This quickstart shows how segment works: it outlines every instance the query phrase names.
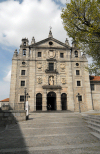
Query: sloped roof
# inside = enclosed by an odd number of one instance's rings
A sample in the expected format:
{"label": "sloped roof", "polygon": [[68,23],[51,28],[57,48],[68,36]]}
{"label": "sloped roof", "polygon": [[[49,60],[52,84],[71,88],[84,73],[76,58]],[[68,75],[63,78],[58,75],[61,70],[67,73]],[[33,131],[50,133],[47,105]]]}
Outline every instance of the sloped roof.
{"label": "sloped roof", "polygon": [[5,99],[0,101],[1,102],[9,102],[9,98],[7,98]]}
{"label": "sloped roof", "polygon": [[90,76],[90,81],[100,81],[100,76]]}
{"label": "sloped roof", "polygon": [[30,45],[30,47],[35,47],[39,45],[48,41],[53,41],[61,45],[66,48],[71,49],[71,47],[60,41],[52,37],[47,38],[45,39]]}

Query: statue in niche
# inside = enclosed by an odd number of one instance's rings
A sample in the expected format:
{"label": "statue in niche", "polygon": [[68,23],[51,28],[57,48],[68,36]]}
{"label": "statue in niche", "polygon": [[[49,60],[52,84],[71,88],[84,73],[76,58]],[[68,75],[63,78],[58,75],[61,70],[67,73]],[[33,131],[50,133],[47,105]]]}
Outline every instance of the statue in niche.
{"label": "statue in niche", "polygon": [[54,78],[55,77],[51,76],[49,78],[49,85],[54,85]]}

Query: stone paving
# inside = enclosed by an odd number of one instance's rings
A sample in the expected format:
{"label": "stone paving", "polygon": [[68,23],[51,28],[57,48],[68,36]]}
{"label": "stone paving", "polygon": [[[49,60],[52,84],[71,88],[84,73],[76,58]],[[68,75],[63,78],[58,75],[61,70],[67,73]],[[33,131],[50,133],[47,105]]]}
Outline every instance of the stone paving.
{"label": "stone paving", "polygon": [[93,130],[87,128],[87,125],[83,119],[82,120],[81,114],[77,113],[71,113],[63,112],[59,113],[55,112],[50,112],[46,113],[44,112],[42,113],[31,113],[30,116],[30,120],[22,122],[19,122],[18,124],[6,126],[6,128],[1,128],[0,131],[0,154],[5,154],[3,153],[12,154],[62,154],[99,154],[100,152],[100,141],[89,133]]}

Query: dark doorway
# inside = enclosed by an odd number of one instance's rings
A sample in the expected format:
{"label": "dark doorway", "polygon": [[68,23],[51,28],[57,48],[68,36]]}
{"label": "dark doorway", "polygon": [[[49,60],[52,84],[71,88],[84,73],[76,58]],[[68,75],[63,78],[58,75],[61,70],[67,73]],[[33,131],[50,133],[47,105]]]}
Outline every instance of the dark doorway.
{"label": "dark doorway", "polygon": [[49,92],[47,95],[47,110],[49,110],[48,105],[49,107],[49,103],[51,106],[51,110],[56,110],[56,93],[52,92]]}
{"label": "dark doorway", "polygon": [[62,110],[67,110],[67,95],[64,93],[62,93],[61,96],[61,98]]}
{"label": "dark doorway", "polygon": [[42,110],[42,94],[40,93],[39,92],[36,96],[36,110]]}

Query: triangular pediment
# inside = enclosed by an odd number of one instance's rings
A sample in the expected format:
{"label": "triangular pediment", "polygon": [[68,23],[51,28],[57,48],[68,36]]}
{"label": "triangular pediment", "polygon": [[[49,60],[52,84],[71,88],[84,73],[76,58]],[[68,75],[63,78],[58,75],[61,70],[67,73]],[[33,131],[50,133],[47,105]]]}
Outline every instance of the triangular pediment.
{"label": "triangular pediment", "polygon": [[64,48],[62,49],[66,48],[64,49],[70,49],[70,46],[69,46],[62,42],[57,40],[57,39],[50,37],[48,38],[47,38],[38,42],[31,45],[31,47],[35,47],[44,48]]}

